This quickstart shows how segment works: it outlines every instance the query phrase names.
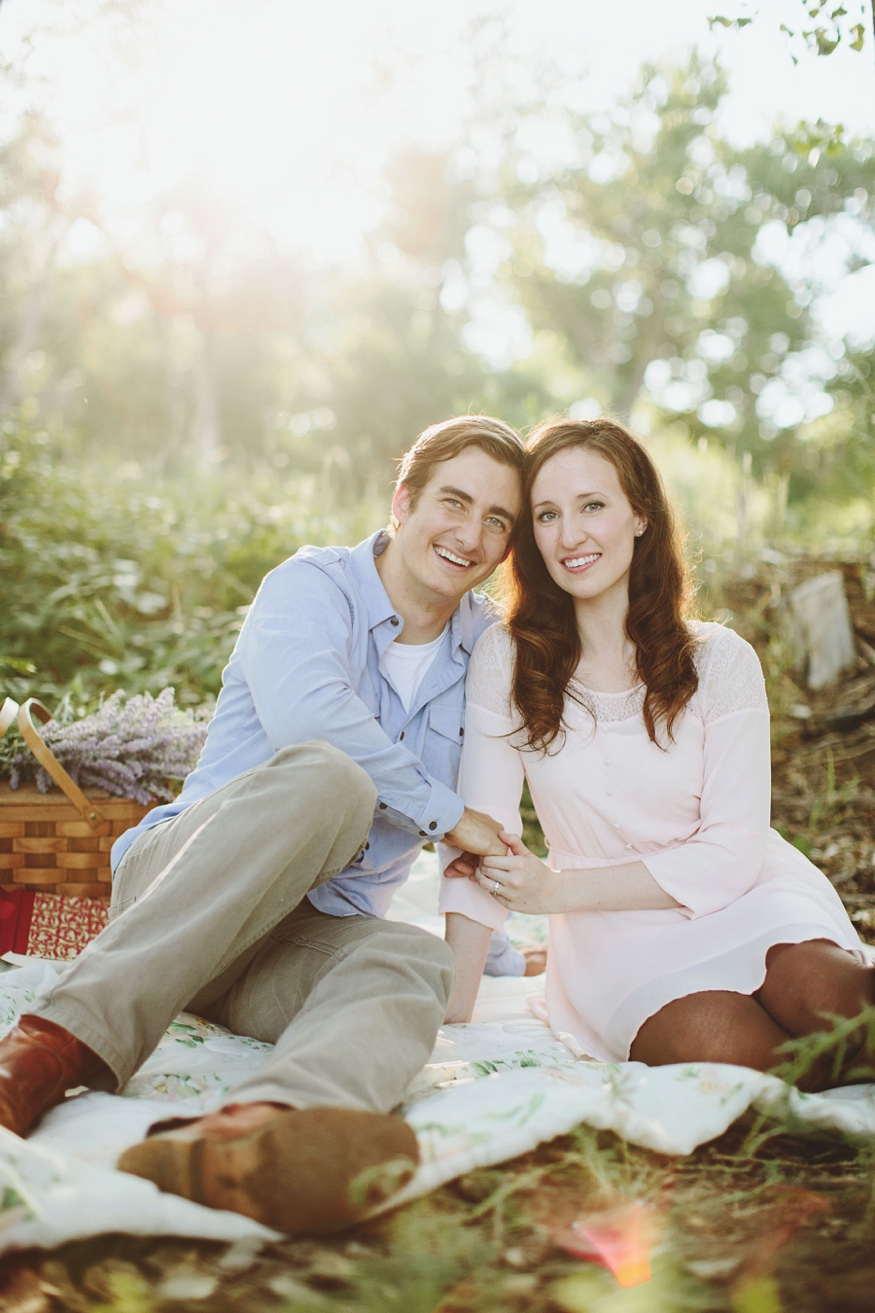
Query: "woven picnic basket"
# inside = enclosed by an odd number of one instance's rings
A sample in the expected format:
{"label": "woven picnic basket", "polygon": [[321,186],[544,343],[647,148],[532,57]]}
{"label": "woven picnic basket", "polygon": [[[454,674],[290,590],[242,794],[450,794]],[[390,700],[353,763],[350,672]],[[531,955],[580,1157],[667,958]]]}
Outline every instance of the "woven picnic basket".
{"label": "woven picnic basket", "polygon": [[32,783],[13,790],[7,782],[0,783],[0,889],[32,891],[108,901],[111,893],[110,849],[119,835],[139,822],[149,808],[142,804],[95,789],[86,797],[42,739],[33,721],[48,722],[52,716],[42,703],[32,697],[20,706],[8,697],[0,708],[0,738],[17,717],[19,731],[36,758],[62,791],[63,797],[53,792],[44,794]]}

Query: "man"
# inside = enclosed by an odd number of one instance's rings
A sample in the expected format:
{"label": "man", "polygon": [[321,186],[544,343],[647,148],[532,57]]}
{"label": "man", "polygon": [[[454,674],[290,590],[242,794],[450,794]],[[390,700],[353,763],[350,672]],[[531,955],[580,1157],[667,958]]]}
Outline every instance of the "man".
{"label": "man", "polygon": [[[442,839],[472,854],[504,853],[496,821],[466,809],[454,791],[464,722],[464,679],[470,650],[493,618],[471,590],[488,577],[508,552],[521,503],[522,444],[501,421],[473,415],[438,424],[422,433],[402,462],[392,506],[392,525],[355,548],[304,548],[264,578],[223,676],[223,687],[200,761],[175,802],[156,809],[115,844],[111,923],[0,1045],[0,1123],[21,1135],[71,1087],[122,1088],[150,1054],[182,1007],[276,1046],[263,1069],[234,1090],[231,1103],[210,1116],[157,1127],[118,1164],[167,1190],[218,1208],[238,1211],[285,1232],[342,1227],[410,1177],[418,1157],[415,1135],[402,1119],[388,1115],[430,1052],[444,1014],[453,1019],[453,954],[447,944],[417,928],[381,919],[424,841]],[[459,914],[448,918],[447,939],[463,963],[459,987],[483,968],[483,951],[466,960],[467,944],[481,941],[480,927]]]}

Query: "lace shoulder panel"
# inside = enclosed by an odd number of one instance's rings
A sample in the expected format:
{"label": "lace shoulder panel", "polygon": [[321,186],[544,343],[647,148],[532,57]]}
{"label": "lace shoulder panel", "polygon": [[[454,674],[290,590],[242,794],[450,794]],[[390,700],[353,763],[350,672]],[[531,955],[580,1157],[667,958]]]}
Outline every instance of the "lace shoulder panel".
{"label": "lace shoulder panel", "polygon": [[466,685],[466,695],[468,702],[489,711],[506,717],[510,716],[510,696],[514,658],[513,643],[510,635],[501,623],[495,623],[484,632],[476,644],[469,663]]}
{"label": "lace shoulder panel", "polygon": [[693,701],[700,717],[706,724],[746,711],[768,712],[768,704],[763,674],[759,658],[752,647],[734,631],[716,623],[698,624],[697,629],[701,640],[693,655],[699,677],[699,687]]}

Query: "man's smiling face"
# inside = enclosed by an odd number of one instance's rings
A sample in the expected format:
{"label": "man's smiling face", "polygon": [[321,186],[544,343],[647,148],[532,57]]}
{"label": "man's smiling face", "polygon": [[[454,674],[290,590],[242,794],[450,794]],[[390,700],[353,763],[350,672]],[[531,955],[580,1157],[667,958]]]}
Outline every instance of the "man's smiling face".
{"label": "man's smiling face", "polygon": [[519,474],[509,466],[497,461],[477,446],[470,446],[453,458],[437,464],[415,502],[408,488],[402,484],[396,492],[392,509],[398,525],[393,549],[400,556],[409,585],[422,595],[441,602],[457,601],[469,590],[487,579],[507,553],[513,527],[521,510],[521,490]]}

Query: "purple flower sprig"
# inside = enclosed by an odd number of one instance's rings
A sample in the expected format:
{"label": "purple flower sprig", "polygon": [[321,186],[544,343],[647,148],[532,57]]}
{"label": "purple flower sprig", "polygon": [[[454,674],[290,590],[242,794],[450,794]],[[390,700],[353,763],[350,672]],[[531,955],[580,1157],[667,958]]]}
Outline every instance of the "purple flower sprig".
{"label": "purple flower sprig", "polygon": [[[80,788],[96,788],[149,805],[157,801],[171,801],[178,791],[173,783],[183,781],[196,765],[207,734],[207,716],[175,707],[173,688],[166,688],[154,699],[148,692],[127,698],[121,690],[111,695],[96,712],[77,721],[63,723],[53,720],[39,729],[44,741]],[[43,794],[56,786],[22,741],[16,746],[9,769],[10,786],[14,789],[25,780],[33,779]]]}

